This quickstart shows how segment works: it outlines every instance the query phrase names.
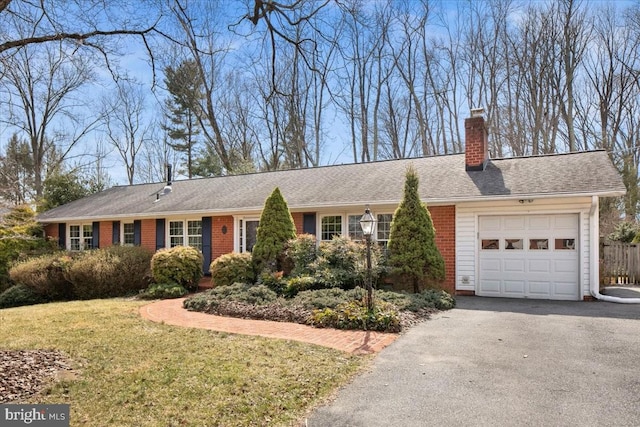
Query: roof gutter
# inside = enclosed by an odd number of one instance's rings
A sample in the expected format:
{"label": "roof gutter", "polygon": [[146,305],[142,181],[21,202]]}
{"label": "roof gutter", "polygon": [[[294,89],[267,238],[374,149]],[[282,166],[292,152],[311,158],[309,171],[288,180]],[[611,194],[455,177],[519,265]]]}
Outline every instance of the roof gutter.
{"label": "roof gutter", "polygon": [[599,221],[598,200],[598,196],[592,196],[591,206],[589,215],[590,221],[590,231],[591,237],[590,242],[591,246],[590,251],[590,292],[593,297],[599,300],[616,303],[640,304],[640,298],[625,298],[603,295],[599,291],[599,238]]}

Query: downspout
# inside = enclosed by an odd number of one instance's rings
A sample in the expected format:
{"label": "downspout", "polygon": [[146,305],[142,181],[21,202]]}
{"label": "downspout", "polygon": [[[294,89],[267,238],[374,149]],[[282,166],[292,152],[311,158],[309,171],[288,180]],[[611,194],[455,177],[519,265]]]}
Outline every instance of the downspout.
{"label": "downspout", "polygon": [[592,196],[591,206],[589,215],[590,225],[590,241],[591,245],[590,250],[590,293],[596,299],[608,302],[619,303],[640,304],[640,298],[625,298],[602,295],[599,291],[599,223],[598,200],[598,196]]}

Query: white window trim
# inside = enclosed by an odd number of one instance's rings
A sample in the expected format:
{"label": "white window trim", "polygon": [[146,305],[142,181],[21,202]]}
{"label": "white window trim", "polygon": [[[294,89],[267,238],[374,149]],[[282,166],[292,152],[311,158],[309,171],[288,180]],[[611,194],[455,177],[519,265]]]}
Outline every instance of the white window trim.
{"label": "white window trim", "polygon": [[[362,217],[364,211],[362,212],[330,212],[321,214],[317,214],[316,227],[316,240],[318,244],[323,241],[328,241],[321,239],[322,235],[322,219],[325,217],[341,216],[341,237],[349,237],[349,232],[348,228],[349,224],[349,216],[355,216]],[[372,238],[372,241],[377,242],[378,240],[377,236],[378,230],[378,215],[389,214],[393,217],[394,212],[386,210],[378,212],[372,209],[372,213],[376,220],[374,227]]]}
{"label": "white window trim", "polygon": [[[243,253],[245,252],[246,246],[246,230],[245,226],[247,221],[260,221],[260,215],[241,215],[239,216],[234,216],[234,231],[233,238],[234,243],[233,247],[234,252],[241,253],[240,236],[240,232],[242,231],[243,241],[242,246]],[[240,222],[242,222],[242,230],[241,230]]]}
{"label": "white window trim", "polygon": [[[134,225],[134,241],[135,243],[135,229],[134,220],[127,220],[123,221],[120,221],[120,227],[119,234],[120,232],[119,239],[119,244],[123,246],[125,245],[125,235],[124,228],[125,224],[130,224]],[[131,244],[127,244],[127,246],[134,246],[134,243]]]}
{"label": "white window trim", "polygon": [[[182,236],[183,240],[183,246],[188,246],[189,239],[188,228],[188,221],[199,221],[202,225],[202,217],[197,218],[165,218],[165,248],[171,248],[171,244],[170,225],[171,222],[183,222],[183,232]],[[201,236],[202,240],[204,241],[202,234]]]}
{"label": "white window trim", "polygon": [[87,223],[73,223],[67,224],[66,231],[66,249],[72,252],[71,245],[71,233],[70,231],[72,226],[78,226],[80,229],[80,234],[79,238],[80,240],[79,245],[79,249],[72,251],[82,251],[92,249],[92,247],[86,249],[84,242],[84,236],[83,234],[84,226],[89,226],[92,231],[92,243],[94,238],[93,233],[93,222]]}

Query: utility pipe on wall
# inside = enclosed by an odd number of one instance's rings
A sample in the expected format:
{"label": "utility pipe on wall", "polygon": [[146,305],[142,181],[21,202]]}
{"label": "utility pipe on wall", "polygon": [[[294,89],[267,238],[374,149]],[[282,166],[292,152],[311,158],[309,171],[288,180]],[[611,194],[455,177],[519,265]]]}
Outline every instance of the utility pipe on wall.
{"label": "utility pipe on wall", "polygon": [[590,233],[591,237],[590,241],[591,245],[590,250],[590,293],[596,299],[608,302],[619,303],[640,304],[640,298],[625,298],[603,295],[599,291],[599,225],[598,196],[592,196],[592,199],[589,218],[590,222]]}

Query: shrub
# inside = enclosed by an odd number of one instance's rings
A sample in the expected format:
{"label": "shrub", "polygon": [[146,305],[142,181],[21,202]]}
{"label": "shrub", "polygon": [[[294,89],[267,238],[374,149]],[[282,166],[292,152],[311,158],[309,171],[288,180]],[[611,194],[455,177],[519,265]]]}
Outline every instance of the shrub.
{"label": "shrub", "polygon": [[212,262],[210,268],[211,275],[214,286],[227,286],[237,282],[246,283],[253,283],[255,279],[250,253],[229,253],[219,257]]}
{"label": "shrub", "polygon": [[142,299],[166,299],[179,298],[187,294],[188,292],[185,288],[175,283],[164,283],[160,284],[153,284],[144,291],[137,296]]}
{"label": "shrub", "polygon": [[193,290],[197,289],[198,283],[203,274],[202,271],[203,255],[194,247],[177,246],[169,249],[163,249],[155,253],[151,260],[151,269],[154,281],[158,283],[167,283],[171,282],[179,284],[189,290]]}
{"label": "shrub", "polygon": [[106,248],[82,252],[70,265],[65,275],[73,287],[75,297],[81,299],[107,298],[127,295],[136,293],[148,286],[150,268],[151,252],[144,248],[138,247],[113,246]]}
{"label": "shrub", "polygon": [[240,283],[236,283],[231,285],[217,287],[193,296],[185,300],[183,305],[186,309],[194,311],[209,311],[211,306],[215,306],[225,301],[239,302],[258,305],[264,305],[276,301],[277,297],[276,293],[263,285],[255,285]]}
{"label": "shrub", "polygon": [[411,285],[416,293],[428,286],[436,285],[444,279],[445,275],[444,261],[435,243],[435,232],[429,211],[419,198],[418,187],[419,182],[417,174],[413,167],[409,167],[406,174],[403,199],[394,214],[391,226],[389,244],[389,264],[392,268],[392,273]]}
{"label": "shrub", "polygon": [[273,273],[264,271],[258,278],[257,284],[265,285],[266,286],[273,291],[278,295],[282,295],[286,291],[287,285],[287,281],[283,277],[283,272],[277,272]]}
{"label": "shrub", "polygon": [[391,304],[381,301],[377,301],[372,311],[369,311],[362,300],[353,300],[348,302],[339,304],[335,309],[326,308],[322,310],[315,310],[312,317],[312,325],[319,327],[330,327],[340,329],[355,329],[390,332],[398,332],[401,330],[400,317],[396,308]]}
{"label": "shrub", "polygon": [[9,288],[0,294],[0,309],[14,307],[38,304],[46,301],[42,296],[38,294],[30,288],[26,286],[18,284]]}
{"label": "shrub", "polygon": [[292,265],[290,273],[291,276],[308,276],[313,275],[314,271],[310,267],[317,258],[318,255],[315,236],[310,234],[302,234],[288,241],[285,251],[285,255],[288,263]]}
{"label": "shrub", "polygon": [[74,298],[73,288],[66,275],[69,268],[75,255],[65,252],[58,252],[53,254],[44,255],[26,260],[15,265],[10,269],[9,274],[11,279],[14,283],[23,285],[28,287],[37,294],[48,300],[66,300]]}
{"label": "shrub", "polygon": [[283,292],[286,297],[291,298],[296,296],[299,292],[304,291],[323,288],[324,285],[318,281],[315,277],[307,276],[299,276],[297,277],[292,277],[287,280],[285,288]]}
{"label": "shrub", "polygon": [[264,271],[274,272],[281,271],[283,266],[285,246],[288,241],[296,237],[296,231],[294,223],[286,202],[277,186],[266,201],[262,213],[257,231],[256,242],[252,250],[252,261],[255,272],[260,273]]}
{"label": "shrub", "polygon": [[349,291],[345,291],[339,288],[332,288],[328,289],[300,291],[291,301],[292,304],[301,306],[308,309],[313,309],[334,308],[341,304],[353,299],[354,299],[354,290]]}

